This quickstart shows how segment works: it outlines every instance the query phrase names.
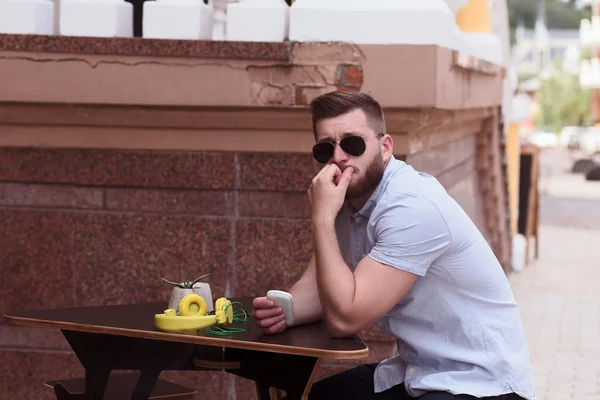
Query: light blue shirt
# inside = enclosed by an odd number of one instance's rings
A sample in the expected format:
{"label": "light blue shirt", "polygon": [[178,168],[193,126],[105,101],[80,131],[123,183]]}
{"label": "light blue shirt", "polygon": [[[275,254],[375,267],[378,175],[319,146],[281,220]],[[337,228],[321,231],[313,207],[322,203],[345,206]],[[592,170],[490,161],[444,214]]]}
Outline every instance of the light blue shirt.
{"label": "light blue shirt", "polygon": [[519,310],[505,274],[487,242],[468,216],[434,177],[415,170],[404,162],[392,158],[386,167],[383,178],[371,197],[359,212],[353,213],[346,204],[337,216],[336,230],[341,252],[347,264],[354,270],[363,257],[367,256],[383,264],[418,275],[417,280],[402,300],[377,322],[380,329],[396,338],[398,355],[379,363],[374,376],[375,393],[404,382],[408,395],[417,397],[429,391],[445,391],[455,394],[467,394],[478,397],[493,396],[514,392],[526,399],[535,399],[535,393],[528,351]]}

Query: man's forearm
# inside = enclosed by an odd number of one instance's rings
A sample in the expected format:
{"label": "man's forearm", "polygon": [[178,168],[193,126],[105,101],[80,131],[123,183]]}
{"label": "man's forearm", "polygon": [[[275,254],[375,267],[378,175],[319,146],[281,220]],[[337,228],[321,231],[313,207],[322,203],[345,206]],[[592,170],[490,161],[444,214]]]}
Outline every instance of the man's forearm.
{"label": "man's forearm", "polygon": [[313,275],[308,277],[304,277],[291,287],[289,291],[293,298],[294,304],[294,321],[293,325],[300,325],[317,321],[322,317],[322,308],[316,284],[316,279]]}
{"label": "man's forearm", "polygon": [[354,275],[345,262],[340,252],[333,221],[313,221],[313,233],[315,245],[317,284],[325,317],[332,329],[341,333],[350,322],[352,306],[356,289]]}

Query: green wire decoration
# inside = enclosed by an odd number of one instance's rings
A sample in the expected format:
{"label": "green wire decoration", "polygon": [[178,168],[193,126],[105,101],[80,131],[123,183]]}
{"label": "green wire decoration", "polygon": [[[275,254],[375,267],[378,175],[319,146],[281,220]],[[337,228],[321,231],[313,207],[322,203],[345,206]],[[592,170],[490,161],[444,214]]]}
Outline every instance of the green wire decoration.
{"label": "green wire decoration", "polygon": [[[223,327],[216,325],[207,327],[209,333],[213,335],[220,336],[228,336],[234,333],[244,332],[246,330],[243,328],[227,327]],[[233,322],[248,322],[248,314],[240,302],[230,302],[232,303],[223,307],[223,311],[227,311],[228,307],[233,307],[234,304],[238,304],[242,307],[233,311]],[[214,310],[213,311],[208,314],[213,314]]]}

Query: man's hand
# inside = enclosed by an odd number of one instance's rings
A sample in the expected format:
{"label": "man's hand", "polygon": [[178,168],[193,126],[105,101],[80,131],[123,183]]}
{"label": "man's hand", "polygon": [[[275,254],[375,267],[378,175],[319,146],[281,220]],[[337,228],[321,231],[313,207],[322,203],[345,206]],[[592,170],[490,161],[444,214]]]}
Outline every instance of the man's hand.
{"label": "man's hand", "polygon": [[282,332],[286,329],[285,316],[282,308],[275,305],[274,301],[270,300],[265,297],[258,297],[253,300],[253,315],[256,320],[258,326],[264,334],[277,334]]}
{"label": "man's hand", "polygon": [[328,164],[313,179],[308,194],[312,210],[313,220],[335,220],[336,217],[344,202],[346,193],[353,173],[353,167],[348,167],[342,172],[336,164]]}

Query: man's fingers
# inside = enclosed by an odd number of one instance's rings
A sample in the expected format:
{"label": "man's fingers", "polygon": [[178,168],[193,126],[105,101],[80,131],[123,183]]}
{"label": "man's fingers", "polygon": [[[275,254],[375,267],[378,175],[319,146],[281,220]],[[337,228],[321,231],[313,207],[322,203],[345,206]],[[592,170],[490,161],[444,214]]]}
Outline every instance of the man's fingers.
{"label": "man's fingers", "polygon": [[263,296],[264,297],[258,297],[254,299],[252,304],[253,308],[257,309],[264,308],[270,308],[274,306],[276,304],[271,300],[270,300]]}
{"label": "man's fingers", "polygon": [[313,180],[313,185],[320,181],[324,181],[328,183],[329,183],[333,182],[334,178],[340,171],[339,167],[334,164],[330,164],[324,168]]}
{"label": "man's fingers", "polygon": [[285,324],[285,320],[284,320],[280,322],[267,328],[264,328],[260,330],[265,334],[271,335],[280,333],[285,330],[286,325]]}
{"label": "man's fingers", "polygon": [[338,186],[340,182],[342,175],[342,174],[341,170],[337,170],[332,180],[336,187],[337,186]]}
{"label": "man's fingers", "polygon": [[281,307],[274,307],[272,308],[267,308],[255,309],[253,313],[254,316],[258,319],[263,319],[277,316],[283,313],[283,311]]}
{"label": "man's fingers", "polygon": [[257,321],[258,326],[264,329],[266,329],[285,321],[285,315],[281,314],[275,317],[263,319]]}
{"label": "man's fingers", "polygon": [[323,167],[312,180],[311,185],[315,183],[323,173],[328,170],[331,164]]}
{"label": "man's fingers", "polygon": [[334,180],[333,179],[337,174],[341,173],[341,171],[339,167],[335,164],[330,164],[330,168],[323,175],[323,179],[325,179],[330,182]]}
{"label": "man's fingers", "polygon": [[[253,300],[253,315],[256,320],[256,324],[264,333],[273,334],[283,331],[285,327],[285,316],[281,307],[277,307],[273,301],[264,297],[258,297]],[[283,326],[281,323],[283,320]]]}
{"label": "man's fingers", "polygon": [[342,187],[345,191],[347,189],[350,183],[352,176],[353,172],[353,168],[351,167],[347,167],[342,174],[341,178],[339,180],[338,187]]}

